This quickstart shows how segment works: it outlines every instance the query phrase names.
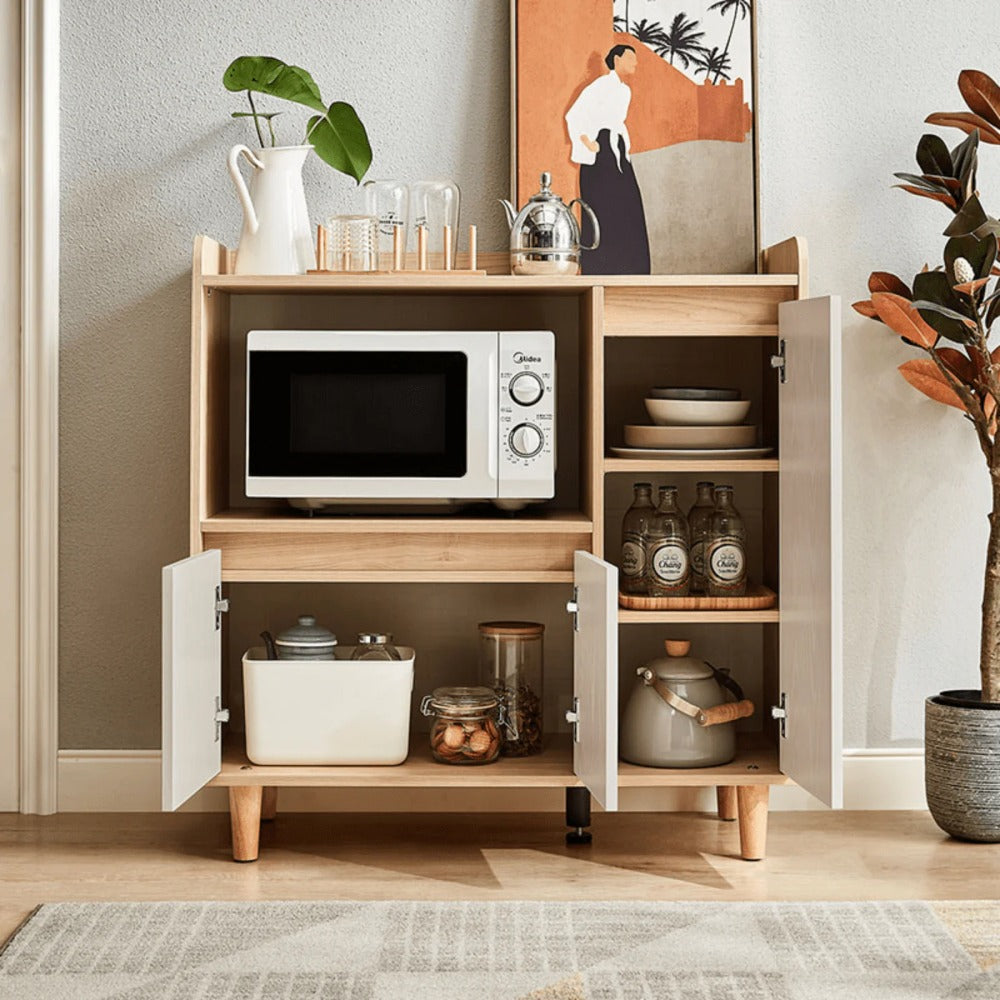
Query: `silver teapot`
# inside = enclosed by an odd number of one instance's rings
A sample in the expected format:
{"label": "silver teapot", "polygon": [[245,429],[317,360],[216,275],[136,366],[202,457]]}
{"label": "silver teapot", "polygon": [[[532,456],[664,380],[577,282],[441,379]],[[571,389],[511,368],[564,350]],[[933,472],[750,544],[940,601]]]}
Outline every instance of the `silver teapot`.
{"label": "silver teapot", "polygon": [[[541,190],[530,198],[526,205],[518,213],[509,201],[501,199],[511,230],[510,249],[512,273],[530,275],[574,275],[580,273],[580,250],[594,250],[599,246],[600,232],[597,217],[589,206],[578,198],[566,205],[559,196],[551,191],[551,174],[545,171],[541,176]],[[580,228],[572,210],[574,204],[579,204],[582,212],[587,212],[593,225],[594,241],[591,246],[581,246]]]}

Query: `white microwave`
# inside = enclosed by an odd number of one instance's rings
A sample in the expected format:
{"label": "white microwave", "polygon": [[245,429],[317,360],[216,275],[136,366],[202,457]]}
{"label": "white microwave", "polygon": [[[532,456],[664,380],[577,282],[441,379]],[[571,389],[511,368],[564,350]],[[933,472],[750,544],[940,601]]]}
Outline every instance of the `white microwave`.
{"label": "white microwave", "polygon": [[247,497],[282,497],[303,508],[316,509],[343,503],[430,506],[488,500],[510,510],[554,497],[556,388],[554,334],[550,331],[376,331],[252,330],[247,337],[246,448],[245,484]]}

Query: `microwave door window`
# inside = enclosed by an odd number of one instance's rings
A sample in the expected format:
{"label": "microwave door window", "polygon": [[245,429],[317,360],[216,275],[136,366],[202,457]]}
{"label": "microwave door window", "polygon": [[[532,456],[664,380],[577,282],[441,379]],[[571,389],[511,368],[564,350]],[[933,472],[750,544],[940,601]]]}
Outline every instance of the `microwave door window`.
{"label": "microwave door window", "polygon": [[462,352],[360,352],[270,351],[251,353],[249,374],[250,474],[287,477],[386,478],[428,477],[461,479],[466,473],[468,361]]}

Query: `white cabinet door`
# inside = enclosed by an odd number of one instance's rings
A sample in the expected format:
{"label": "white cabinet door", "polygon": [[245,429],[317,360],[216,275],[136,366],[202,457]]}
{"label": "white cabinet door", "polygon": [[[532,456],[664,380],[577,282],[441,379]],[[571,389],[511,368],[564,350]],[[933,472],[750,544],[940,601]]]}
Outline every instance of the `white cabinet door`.
{"label": "white cabinet door", "polygon": [[215,606],[221,585],[221,552],[209,550],[163,568],[162,575],[162,804],[163,810],[174,810],[206,784],[221,769],[221,737],[215,714],[221,706],[221,623]]}
{"label": "white cabinet door", "polygon": [[841,358],[840,299],[831,297],[781,303],[779,314],[779,335],[785,349],[784,381],[779,388],[780,482],[780,689],[786,700],[785,734],[780,740],[780,765],[783,772],[827,805],[842,807],[842,593]]}
{"label": "white cabinet door", "polygon": [[577,551],[574,556],[574,579],[576,591],[576,610],[574,638],[574,694],[579,718],[573,748],[573,770],[607,812],[618,809],[618,569],[587,552]]}

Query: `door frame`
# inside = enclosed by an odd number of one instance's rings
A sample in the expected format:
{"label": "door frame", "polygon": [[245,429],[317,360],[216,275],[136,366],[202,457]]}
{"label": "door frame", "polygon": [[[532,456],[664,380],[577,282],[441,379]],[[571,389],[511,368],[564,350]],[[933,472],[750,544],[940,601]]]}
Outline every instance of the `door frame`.
{"label": "door frame", "polygon": [[57,811],[58,701],[58,514],[59,274],[59,0],[21,0],[21,198],[20,307],[21,322],[20,411],[20,537],[19,598],[20,812],[45,814]]}

